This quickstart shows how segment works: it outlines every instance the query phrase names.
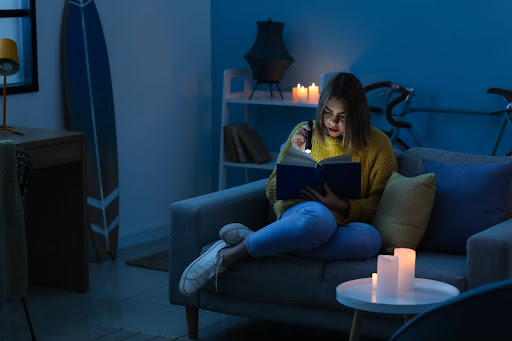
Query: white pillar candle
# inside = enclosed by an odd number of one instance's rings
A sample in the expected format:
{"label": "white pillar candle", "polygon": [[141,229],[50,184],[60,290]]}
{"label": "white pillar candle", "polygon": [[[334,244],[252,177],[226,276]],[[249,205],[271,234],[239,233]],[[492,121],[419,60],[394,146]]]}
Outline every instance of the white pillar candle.
{"label": "white pillar candle", "polygon": [[379,255],[378,258],[377,269],[377,273],[378,279],[376,292],[377,296],[385,296],[389,297],[397,295],[398,277],[398,269],[399,261],[398,257],[385,255]]}
{"label": "white pillar candle", "polygon": [[377,279],[378,277],[377,273],[372,273],[372,289],[375,290],[377,285]]}
{"label": "white pillar candle", "polygon": [[415,250],[407,248],[394,248],[394,255],[399,258],[398,283],[398,288],[399,292],[406,291],[411,291],[414,289],[415,273],[415,262],[416,254]]}
{"label": "white pillar candle", "polygon": [[303,86],[301,86],[298,92],[298,101],[302,103],[307,103],[308,101],[308,89]]}
{"label": "white pillar candle", "polygon": [[312,83],[312,85],[308,87],[309,97],[309,103],[318,104],[319,98],[319,87],[314,84],[316,83]]}
{"label": "white pillar candle", "polygon": [[292,90],[292,101],[296,103],[298,102],[298,95],[300,87],[301,87],[300,84],[297,84],[297,87],[293,87]]}

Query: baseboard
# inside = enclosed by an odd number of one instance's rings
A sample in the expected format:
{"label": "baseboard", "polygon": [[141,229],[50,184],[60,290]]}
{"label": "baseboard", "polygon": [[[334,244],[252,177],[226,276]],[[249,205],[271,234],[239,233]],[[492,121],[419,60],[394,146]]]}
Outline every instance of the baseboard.
{"label": "baseboard", "polygon": [[143,231],[119,236],[118,245],[118,249],[127,247],[160,239],[169,237],[169,225],[161,225],[163,226],[156,227]]}

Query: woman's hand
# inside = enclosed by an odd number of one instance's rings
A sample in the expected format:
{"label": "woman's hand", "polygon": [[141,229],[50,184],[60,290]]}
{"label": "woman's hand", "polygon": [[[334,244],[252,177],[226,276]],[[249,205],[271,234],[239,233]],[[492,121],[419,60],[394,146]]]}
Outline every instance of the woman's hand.
{"label": "woman's hand", "polygon": [[304,187],[300,191],[302,198],[310,200],[319,202],[321,203],[331,210],[337,211],[341,213],[346,216],[348,213],[349,207],[348,203],[344,200],[339,199],[335,194],[331,191],[326,182],[325,182],[323,187],[326,193],[325,196],[320,195],[316,190],[308,186]]}
{"label": "woman's hand", "polygon": [[303,125],[300,129],[299,128],[293,136],[292,135],[291,142],[293,147],[303,152],[305,152],[305,147],[307,135],[307,132],[311,130],[311,128],[307,125]]}

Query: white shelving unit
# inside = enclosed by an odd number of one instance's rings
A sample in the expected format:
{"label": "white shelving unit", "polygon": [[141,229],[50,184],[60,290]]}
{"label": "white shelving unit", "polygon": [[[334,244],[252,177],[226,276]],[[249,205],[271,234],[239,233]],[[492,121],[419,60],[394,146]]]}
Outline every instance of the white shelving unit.
{"label": "white shelving unit", "polygon": [[[252,91],[252,74],[249,68],[242,69],[228,69],[224,71],[222,111],[220,145],[220,158],[219,167],[218,190],[226,188],[226,167],[237,167],[246,169],[246,183],[248,180],[248,169],[261,169],[272,170],[275,166],[278,154],[278,152],[271,152],[272,160],[269,162],[261,164],[251,163],[233,163],[225,160],[223,128],[226,125],[230,124],[230,104],[244,104],[244,121],[250,123],[250,105],[257,105],[283,106],[298,107],[316,108],[318,104],[304,103],[296,103],[292,101],[292,93],[288,91],[282,91],[283,100],[277,90],[273,91],[273,99],[270,98],[270,91],[255,91],[251,99],[249,97]],[[231,92],[231,82],[233,78],[243,78],[243,91],[235,92]],[[321,74],[320,90],[325,83],[334,73]]]}

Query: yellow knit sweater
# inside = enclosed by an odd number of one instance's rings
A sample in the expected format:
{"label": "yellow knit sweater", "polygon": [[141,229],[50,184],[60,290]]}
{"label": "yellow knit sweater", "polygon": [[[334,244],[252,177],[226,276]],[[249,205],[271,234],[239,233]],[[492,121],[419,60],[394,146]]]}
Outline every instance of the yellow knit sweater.
{"label": "yellow knit sweater", "polygon": [[[349,207],[349,211],[348,216],[343,216],[340,212],[332,211],[337,221],[338,225],[346,225],[351,222],[360,222],[371,223],[376,211],[386,184],[393,171],[397,171],[397,167],[396,160],[392,146],[388,137],[382,132],[372,126],[371,130],[370,145],[360,151],[352,153],[352,161],[361,162],[361,199],[348,199]],[[330,157],[347,154],[349,151],[342,147],[339,139],[328,136],[325,136],[325,145],[320,141],[318,137],[319,132],[315,131],[312,140],[312,152],[310,155],[317,161]],[[300,199],[276,200],[276,170],[275,167],[267,183],[266,193],[267,197],[273,205],[278,220],[285,211],[294,205],[306,200]],[[293,129],[281,153],[278,158],[277,163],[281,162],[285,151],[289,151],[292,147],[291,138],[298,129],[308,122],[302,122]]]}

